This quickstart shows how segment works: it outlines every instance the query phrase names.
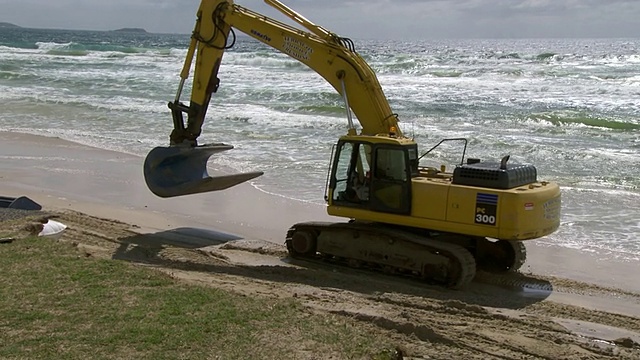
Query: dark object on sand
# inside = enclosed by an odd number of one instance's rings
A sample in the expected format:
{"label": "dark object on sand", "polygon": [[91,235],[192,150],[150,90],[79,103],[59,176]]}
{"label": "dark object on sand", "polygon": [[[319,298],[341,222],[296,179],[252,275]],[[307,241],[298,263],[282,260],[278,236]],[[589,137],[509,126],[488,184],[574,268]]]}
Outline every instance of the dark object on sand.
{"label": "dark object on sand", "polygon": [[10,208],[26,210],[41,210],[43,207],[27,197],[23,196],[16,198],[0,196],[0,208]]}

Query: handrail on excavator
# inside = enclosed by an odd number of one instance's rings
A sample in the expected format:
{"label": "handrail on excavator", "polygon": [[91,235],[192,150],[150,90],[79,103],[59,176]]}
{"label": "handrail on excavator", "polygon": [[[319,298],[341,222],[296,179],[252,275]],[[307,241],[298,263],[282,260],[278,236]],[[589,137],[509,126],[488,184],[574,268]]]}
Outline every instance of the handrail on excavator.
{"label": "handrail on excavator", "polygon": [[315,24],[307,19],[302,15],[298,13],[281,2],[277,0],[264,0],[264,2],[278,10],[283,14],[293,20],[307,29],[316,35],[328,41],[331,37],[332,33],[320,26]]}

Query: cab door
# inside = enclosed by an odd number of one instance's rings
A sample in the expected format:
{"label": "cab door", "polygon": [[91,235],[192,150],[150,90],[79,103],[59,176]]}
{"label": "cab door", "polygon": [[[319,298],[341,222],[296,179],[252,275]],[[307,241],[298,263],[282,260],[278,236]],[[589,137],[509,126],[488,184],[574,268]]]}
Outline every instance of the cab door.
{"label": "cab door", "polygon": [[374,147],[372,173],[370,191],[370,209],[374,211],[401,214],[410,214],[411,208],[411,169],[406,147],[396,147],[381,145]]}
{"label": "cab door", "polygon": [[340,141],[337,146],[336,152],[332,169],[332,173],[329,184],[330,196],[330,204],[334,204],[344,206],[365,208],[369,208],[370,186],[371,182],[370,179],[371,173],[370,169],[372,148],[371,144],[364,142]]}

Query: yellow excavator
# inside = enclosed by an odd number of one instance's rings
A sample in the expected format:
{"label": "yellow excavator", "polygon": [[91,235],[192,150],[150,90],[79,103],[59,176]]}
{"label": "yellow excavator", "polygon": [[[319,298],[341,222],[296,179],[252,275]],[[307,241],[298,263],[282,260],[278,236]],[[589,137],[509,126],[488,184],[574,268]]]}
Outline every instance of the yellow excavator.
{"label": "yellow excavator", "polygon": [[[551,234],[559,227],[561,194],[557,183],[537,180],[537,170],[533,165],[510,164],[508,155],[496,162],[465,157],[467,141],[461,138],[445,139],[420,156],[417,143],[404,135],[398,125],[398,116],[392,111],[374,72],[356,51],[353,42],[314,24],[277,0],[264,1],[307,30],[302,30],[235,4],[232,0],[202,0],[184,64],[175,100],[168,104],[174,120],[169,146],[153,148],[145,159],[144,174],[148,188],[159,197],[171,197],[225,189],[261,175],[261,171],[215,177],[208,176],[207,162],[212,154],[234,148],[223,143],[201,145],[197,143],[209,104],[220,83],[218,73],[224,52],[235,44],[235,29],[303,63],[323,77],[343,99],[347,115],[347,133],[339,138],[333,149],[325,196],[328,214],[349,219],[342,222],[308,222],[295,224],[287,231],[285,245],[293,258],[319,259],[345,265],[419,277],[431,282],[454,288],[464,287],[474,278],[477,270],[501,272],[516,271],[525,261],[526,252],[522,241]],[[419,159],[443,143],[458,141],[462,150],[460,163],[451,171],[443,167],[421,167]],[[189,105],[181,103],[181,94],[196,57]],[[354,123],[354,114],[361,127],[359,133]]]}

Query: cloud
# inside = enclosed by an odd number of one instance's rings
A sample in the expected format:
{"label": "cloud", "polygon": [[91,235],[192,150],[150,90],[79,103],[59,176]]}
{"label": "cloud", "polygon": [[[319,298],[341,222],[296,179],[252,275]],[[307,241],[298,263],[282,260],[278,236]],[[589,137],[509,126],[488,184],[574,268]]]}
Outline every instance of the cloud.
{"label": "cloud", "polygon": [[[357,39],[383,38],[388,39],[469,38],[486,37],[631,37],[640,35],[640,1],[636,0],[345,0],[283,0],[286,5],[299,12],[313,22],[341,35]],[[36,0],[0,0],[3,10],[0,14],[0,21],[6,21],[29,27],[108,30],[124,27],[142,27],[152,32],[179,33],[189,33],[193,27],[199,0],[172,1],[166,0]],[[237,0],[236,3],[273,18],[290,23],[283,15],[260,0]]]}
{"label": "cloud", "polygon": [[557,17],[572,16],[578,14],[593,13],[597,13],[604,9],[610,8],[616,6],[635,8],[637,12],[640,8],[640,3],[636,0],[465,0],[454,0],[453,3],[457,4],[457,9],[468,14],[474,14],[492,17],[509,16],[523,16],[527,17],[536,16],[553,16]]}

